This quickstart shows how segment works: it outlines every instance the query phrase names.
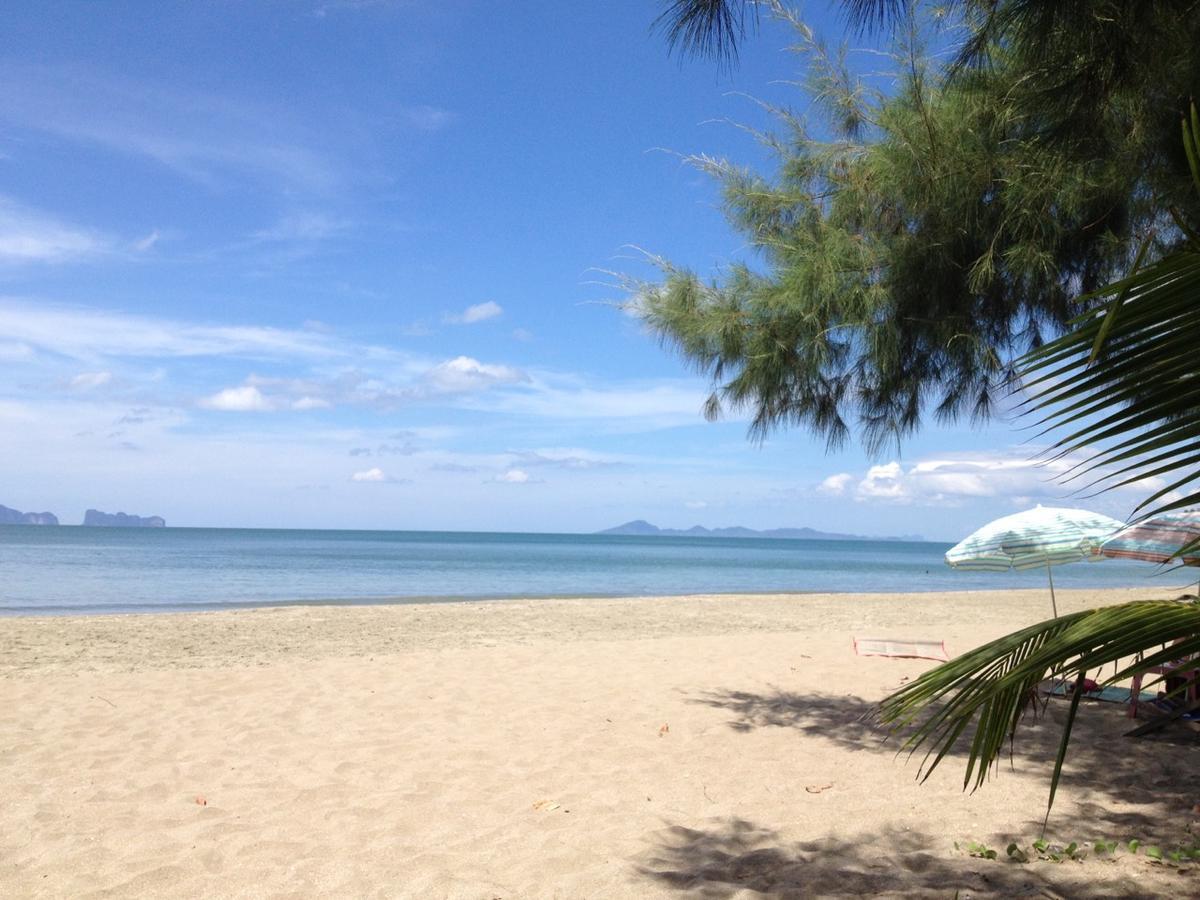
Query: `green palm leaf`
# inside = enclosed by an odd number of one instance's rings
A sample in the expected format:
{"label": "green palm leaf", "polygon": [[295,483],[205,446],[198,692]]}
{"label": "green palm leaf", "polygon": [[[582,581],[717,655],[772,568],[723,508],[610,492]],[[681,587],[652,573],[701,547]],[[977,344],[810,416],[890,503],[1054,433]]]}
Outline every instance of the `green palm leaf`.
{"label": "green palm leaf", "polygon": [[1041,414],[1035,427],[1064,433],[1055,439],[1047,453],[1053,458],[1087,452],[1087,459],[1069,474],[1071,479],[1089,474],[1088,489],[1106,489],[1145,481],[1152,492],[1135,510],[1142,518],[1200,502],[1200,415],[1200,379],[1195,357],[1200,350],[1200,316],[1195,315],[1200,294],[1200,249],[1188,245],[1098,293],[1123,297],[1121,305],[1097,308],[1076,319],[1073,330],[1027,357],[1020,368],[1031,396],[1025,403],[1025,410]]}
{"label": "green palm leaf", "polygon": [[[1052,460],[1086,455],[1068,471],[1068,481],[1085,480],[1085,489],[1098,491],[1145,481],[1149,495],[1134,511],[1145,517],[1200,503],[1200,257],[1200,244],[1181,226],[1176,249],[1154,262],[1141,267],[1150,239],[1144,240],[1130,275],[1081,299],[1092,302],[1111,297],[1075,319],[1067,333],[1026,356],[1016,364],[1029,396],[1022,406],[1039,435],[1056,435],[1047,454]],[[1165,600],[1134,602],[1077,613],[1034,625],[993,641],[932,670],[882,701],[880,720],[903,736],[902,747],[910,753],[925,750],[921,771],[923,779],[967,737],[964,789],[982,786],[1028,711],[1035,711],[1037,686],[1048,676],[1074,680],[1075,686],[1053,770],[1047,816],[1059,782],[1085,676],[1108,665],[1115,667],[1109,685],[1178,659],[1200,655],[1200,604]],[[1200,191],[1200,121],[1194,108],[1183,128],[1188,161]],[[1179,555],[1195,552],[1198,543],[1179,548]]]}
{"label": "green palm leaf", "polygon": [[885,699],[878,710],[882,723],[902,734],[901,749],[909,753],[925,750],[919,776],[924,780],[948,754],[955,750],[967,729],[974,728],[966,753],[965,789],[982,787],[1027,712],[1036,709],[1036,692],[1040,683],[1053,676],[1075,681],[1076,688],[1053,773],[1049,804],[1053,803],[1082,684],[1085,675],[1113,665],[1116,670],[1105,684],[1121,681],[1181,657],[1200,652],[1200,603],[1165,600],[1138,601],[1071,614],[1033,625],[983,645],[928,672]]}
{"label": "green palm leaf", "polygon": [[[1200,373],[1195,361],[1200,345],[1200,318],[1195,314],[1200,293],[1200,247],[1184,228],[1185,240],[1177,249],[1147,267],[1141,267],[1152,237],[1144,239],[1134,262],[1132,274],[1083,299],[1114,298],[1109,304],[1095,307],[1074,320],[1070,331],[1025,357],[1017,366],[1031,396],[1023,406],[1040,417],[1034,427],[1061,432],[1048,453],[1060,458],[1087,449],[1089,457],[1071,477],[1097,472],[1088,486],[1102,490],[1157,478],[1152,494],[1134,510],[1144,517],[1200,502],[1200,468]],[[1183,142],[1195,186],[1200,192],[1200,117],[1193,105],[1190,118],[1182,121]]]}

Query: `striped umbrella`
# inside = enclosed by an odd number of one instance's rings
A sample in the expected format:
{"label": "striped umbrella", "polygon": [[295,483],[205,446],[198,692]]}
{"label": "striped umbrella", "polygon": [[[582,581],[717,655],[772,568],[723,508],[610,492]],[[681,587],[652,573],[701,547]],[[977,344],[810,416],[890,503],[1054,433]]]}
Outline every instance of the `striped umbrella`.
{"label": "striped umbrella", "polygon": [[[1178,555],[1180,550],[1200,539],[1200,509],[1187,509],[1161,514],[1126,527],[1105,541],[1100,552],[1107,557],[1133,559],[1162,564],[1175,560],[1187,566],[1200,566],[1200,551],[1194,551],[1182,556]],[[1200,584],[1196,589],[1200,596]]]}
{"label": "striped umbrella", "polygon": [[1200,510],[1191,509],[1165,513],[1125,527],[1105,541],[1101,547],[1101,553],[1107,557],[1133,559],[1162,564],[1177,558],[1185,565],[1200,565],[1200,550],[1178,558],[1179,551],[1200,538]]}
{"label": "striped umbrella", "polygon": [[946,553],[945,558],[948,565],[957,569],[987,571],[1024,570],[1046,566],[1049,581],[1053,613],[1057,615],[1051,566],[1084,560],[1093,561],[1100,560],[1099,549],[1104,540],[1122,527],[1122,523],[1109,517],[1080,509],[1039,507],[997,519],[978,529]]}

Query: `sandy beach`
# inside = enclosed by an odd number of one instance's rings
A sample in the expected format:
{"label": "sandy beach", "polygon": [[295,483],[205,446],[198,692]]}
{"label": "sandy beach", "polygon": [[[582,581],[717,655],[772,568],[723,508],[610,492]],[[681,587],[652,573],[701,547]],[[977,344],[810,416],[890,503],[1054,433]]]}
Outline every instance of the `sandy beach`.
{"label": "sandy beach", "polygon": [[[937,638],[954,654],[1049,613],[1042,590],[918,595],[825,595],[543,600],[358,607],[301,607],[191,614],[0,619],[0,896],[304,897],[309,896],[498,898],[839,896],[1183,896],[1200,894],[1200,877],[1134,857],[1066,864],[1003,862],[1007,842],[1038,837],[1061,708],[1022,733],[1013,762],[979,793],[963,793],[961,758],[950,759],[926,784],[861,717],[890,690],[934,663],[854,656],[853,636]],[[1063,842],[1131,839],[1173,847],[1200,829],[1200,752],[1192,734],[1179,728],[1160,740],[1129,740],[1123,706],[1089,703],[1082,714],[1047,836]],[[1123,590],[1059,592],[1060,611],[1156,594]],[[955,847],[975,840],[1000,850],[1001,861],[973,858]]]}

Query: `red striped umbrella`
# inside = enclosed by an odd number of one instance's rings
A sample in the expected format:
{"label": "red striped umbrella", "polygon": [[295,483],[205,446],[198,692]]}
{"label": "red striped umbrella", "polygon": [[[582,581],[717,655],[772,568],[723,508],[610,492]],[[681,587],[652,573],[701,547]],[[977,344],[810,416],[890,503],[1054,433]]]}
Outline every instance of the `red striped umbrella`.
{"label": "red striped umbrella", "polygon": [[1200,566],[1200,549],[1189,552],[1186,556],[1180,557],[1179,551],[1200,539],[1200,509],[1188,509],[1161,514],[1126,527],[1116,533],[1101,545],[1100,552],[1107,557],[1133,559],[1162,564],[1175,560],[1187,565]]}

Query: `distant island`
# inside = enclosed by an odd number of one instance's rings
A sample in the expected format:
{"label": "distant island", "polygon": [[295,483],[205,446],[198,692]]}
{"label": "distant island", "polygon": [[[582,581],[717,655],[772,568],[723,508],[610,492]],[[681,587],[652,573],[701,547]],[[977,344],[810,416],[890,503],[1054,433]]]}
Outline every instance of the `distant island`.
{"label": "distant island", "polygon": [[83,525],[101,527],[149,527],[160,528],[166,525],[165,519],[159,516],[142,517],[121,512],[111,514],[93,509],[88,509],[85,514]]}
{"label": "distant island", "polygon": [[59,525],[59,520],[53,513],[47,512],[38,513],[21,511],[0,505],[0,524],[13,525]]}
{"label": "distant island", "polygon": [[814,540],[849,540],[924,541],[921,535],[910,535],[875,537],[850,534],[824,532],[807,527],[758,530],[737,526],[710,529],[698,525],[688,529],[663,529],[643,520],[636,520],[595,533],[599,534],[652,536],[677,536],[700,537],[791,539]]}
{"label": "distant island", "polygon": [[[145,527],[160,528],[166,526],[165,519],[159,516],[142,517],[121,512],[110,514],[94,509],[87,509],[82,525],[100,527]],[[27,525],[57,526],[61,523],[55,514],[48,512],[24,512],[0,505],[0,525]]]}

